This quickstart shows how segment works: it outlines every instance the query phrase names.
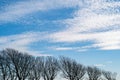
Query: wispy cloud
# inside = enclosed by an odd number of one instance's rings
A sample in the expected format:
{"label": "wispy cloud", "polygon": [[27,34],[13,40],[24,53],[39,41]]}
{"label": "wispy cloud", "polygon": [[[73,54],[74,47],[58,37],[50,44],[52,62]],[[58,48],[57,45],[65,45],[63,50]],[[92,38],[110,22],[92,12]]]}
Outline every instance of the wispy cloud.
{"label": "wispy cloud", "polygon": [[106,67],[112,65],[113,61],[105,61],[104,63],[94,64],[94,66],[99,67]]}
{"label": "wispy cloud", "polygon": [[[62,32],[56,33],[51,36],[53,40],[53,41],[60,42],[70,42],[68,43],[72,42],[76,42],[81,41],[79,42],[86,41],[94,41],[94,43],[95,44],[91,45],[92,48],[96,48],[97,47],[103,50],[116,49],[120,49],[120,38],[119,37],[120,31],[119,30],[117,31],[112,31],[102,32],[96,33],[98,32],[94,33],[73,33],[69,32],[71,33],[67,32]],[[90,48],[90,45],[89,47]]]}
{"label": "wispy cloud", "polygon": [[11,48],[16,49],[21,51],[26,52],[32,55],[37,56],[50,56],[47,54],[41,54],[40,55],[41,51],[34,51],[34,50],[30,48],[30,45],[35,42],[38,42],[45,39],[45,37],[43,37],[41,38],[42,35],[46,33],[38,32],[27,32],[25,33],[19,34],[7,36],[0,37],[0,50],[4,49],[5,48]]}
{"label": "wispy cloud", "polygon": [[[119,38],[120,30],[120,13],[119,9],[120,5],[120,2],[112,1],[97,0],[93,0],[89,1],[90,0],[85,0],[82,7],[81,7],[74,13],[74,17],[73,18],[64,20],[63,23],[67,25],[66,26],[67,28],[65,30],[57,32],[51,35],[51,38],[53,42],[66,42],[70,43],[77,42],[90,41],[94,43],[95,44],[91,44],[92,49],[93,48],[97,48],[103,50],[113,50],[120,49],[120,36]],[[89,47],[90,49],[90,46]]]}
{"label": "wispy cloud", "polygon": [[64,47],[66,46],[62,47],[57,47],[59,46],[55,47],[56,46],[52,47],[49,47],[49,49],[50,49],[58,51],[74,51],[79,52],[83,52],[87,51],[88,48],[80,47]]}
{"label": "wispy cloud", "polygon": [[75,7],[79,4],[80,4],[79,0],[73,0],[75,1],[71,0],[64,0],[66,1],[62,0],[56,0],[58,1],[54,0],[50,0],[52,1],[46,0],[25,0],[27,1],[23,1],[11,4],[12,5],[5,6],[4,10],[5,8],[5,10],[0,11],[0,22],[5,22],[14,21],[19,19],[29,14],[35,13],[35,12],[48,10],[62,8]]}
{"label": "wispy cloud", "polygon": [[99,67],[105,67],[107,65],[101,64],[94,64],[94,66]]}
{"label": "wispy cloud", "polygon": [[50,47],[54,50],[60,51],[73,50],[73,48],[71,47]]}

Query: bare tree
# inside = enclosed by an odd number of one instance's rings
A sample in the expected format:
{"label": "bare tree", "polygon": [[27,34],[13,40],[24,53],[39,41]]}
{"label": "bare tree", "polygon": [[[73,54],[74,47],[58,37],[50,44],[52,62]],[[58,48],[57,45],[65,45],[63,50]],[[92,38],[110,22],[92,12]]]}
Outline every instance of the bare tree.
{"label": "bare tree", "polygon": [[43,66],[44,68],[43,64],[44,66],[44,58],[42,57],[38,57],[34,58],[34,59],[32,63],[33,67],[30,72],[30,75],[29,80],[40,80],[40,79],[42,76]]}
{"label": "bare tree", "polygon": [[57,75],[57,74],[59,70],[59,65],[57,59],[56,59],[53,57],[46,57],[44,61],[43,73],[42,74],[44,80],[54,80]]}
{"label": "bare tree", "polygon": [[16,76],[14,68],[11,62],[11,61],[8,56],[5,52],[4,50],[0,52],[0,68],[2,79],[0,80],[16,80]]}
{"label": "bare tree", "polygon": [[12,49],[7,49],[2,52],[6,53],[8,55],[12,63],[15,70],[16,75],[19,80],[25,80],[28,76],[29,74],[30,69],[31,71],[31,64],[33,60],[32,61],[32,56],[25,54],[22,53],[16,50]]}
{"label": "bare tree", "polygon": [[98,79],[101,75],[101,70],[95,67],[87,67],[87,71],[89,78],[89,80],[98,80]]}
{"label": "bare tree", "polygon": [[107,80],[116,80],[117,73],[113,73],[109,71],[103,71],[102,74],[104,75]]}
{"label": "bare tree", "polygon": [[0,51],[0,80],[40,80],[41,78],[41,77],[45,80],[54,80],[58,73],[59,72],[61,72],[58,70],[61,70],[63,77],[69,80],[82,80],[84,75],[85,75],[86,72],[86,70],[89,78],[89,80],[96,80],[100,79],[101,74],[103,74],[107,80],[116,80],[117,73],[113,73],[108,71],[102,71],[98,68],[94,67],[90,67],[84,68],[86,67],[81,64],[77,63],[75,60],[68,58],[64,57],[60,57],[60,58],[59,62],[56,58],[52,57],[36,57],[29,55],[25,53],[23,53],[13,49],[7,49]]}
{"label": "bare tree", "polygon": [[85,71],[85,67],[82,65],[77,63],[76,61],[69,58],[64,57],[60,57],[60,68],[63,74],[64,78],[68,79],[69,80],[78,80],[82,79],[83,75],[84,77]]}
{"label": "bare tree", "polygon": [[5,80],[9,79],[9,71],[8,73],[9,70],[8,65],[6,60],[6,56],[2,55],[2,52],[0,55],[0,74],[1,72],[0,76],[1,80]]}

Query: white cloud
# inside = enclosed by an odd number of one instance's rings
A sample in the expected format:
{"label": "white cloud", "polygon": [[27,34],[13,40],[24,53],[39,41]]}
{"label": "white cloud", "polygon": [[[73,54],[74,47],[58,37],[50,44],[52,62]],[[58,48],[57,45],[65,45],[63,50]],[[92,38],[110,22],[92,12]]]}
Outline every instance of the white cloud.
{"label": "white cloud", "polygon": [[99,67],[107,67],[111,65],[112,65],[113,61],[105,61],[107,62],[96,64],[94,64],[94,66]]}
{"label": "white cloud", "polygon": [[56,0],[58,1],[54,0],[50,0],[52,1],[46,0],[27,0],[29,1],[25,1],[17,2],[17,3],[6,6],[5,6],[4,10],[0,12],[0,21],[3,22],[15,21],[16,20],[29,14],[34,13],[40,11],[50,10],[53,9],[63,8],[67,7],[65,8],[70,7],[76,7],[79,3],[80,5],[80,1],[78,0],[73,0],[75,1],[71,0],[64,0],[66,1],[62,0]]}
{"label": "white cloud", "polygon": [[68,25],[71,27],[67,30],[69,31],[76,32],[91,32],[96,30],[97,31],[105,30],[110,29],[120,29],[118,26],[120,25],[120,21],[119,23],[120,19],[120,15],[104,15],[106,14],[102,15],[92,14],[87,17],[82,17],[84,18],[78,17],[74,17],[76,18],[66,20],[65,22],[69,24]]}
{"label": "white cloud", "polygon": [[69,50],[73,50],[73,48],[71,47],[52,47],[53,50],[62,51]]}
{"label": "white cloud", "polygon": [[78,49],[77,52],[84,52],[88,51],[88,49]]}
{"label": "white cloud", "polygon": [[90,44],[92,45],[88,47],[91,48],[98,48],[102,50],[113,50],[120,49],[120,36],[119,38],[120,30],[120,11],[118,10],[120,6],[120,2],[111,1],[97,0],[90,0],[92,1],[87,0],[85,2],[84,0],[84,5],[78,10],[74,13],[74,17],[73,18],[64,20],[63,23],[67,25],[66,26],[67,28],[65,30],[57,32],[51,35],[50,38],[51,38],[53,42],[66,42],[70,43],[77,42],[90,41],[94,43],[95,44]]}
{"label": "white cloud", "polygon": [[[13,21],[22,17],[28,14],[30,14],[39,11],[55,9],[69,7],[79,7],[79,9],[75,11],[74,15],[73,13],[73,18],[67,19],[62,21],[65,25],[66,28],[62,31],[57,32],[55,33],[51,33],[49,36],[50,40],[54,42],[67,42],[71,43],[77,42],[81,42],[86,41],[84,42],[90,41],[94,43],[95,44],[88,45],[90,46],[86,48],[98,48],[102,50],[113,50],[120,49],[120,36],[119,38],[120,30],[120,12],[118,8],[120,7],[120,2],[111,1],[101,0],[83,0],[83,2],[82,2],[79,0],[57,0],[51,0],[51,2],[48,1],[50,0],[42,0],[44,1],[39,0],[35,1],[34,0],[30,1],[27,1],[19,2],[15,4],[10,5],[5,7],[5,11],[4,12],[0,12],[0,21]],[[16,44],[20,46],[20,48],[21,48],[25,46],[29,44],[29,43],[36,42],[37,39],[33,38],[30,39],[28,36],[27,39],[24,39],[24,37],[21,41],[21,38],[16,41],[18,42],[10,40],[12,41],[9,43],[8,42],[8,38],[4,38],[0,39],[0,43],[6,43],[6,40],[8,44]],[[56,50],[70,50],[73,48],[56,48]],[[80,50],[77,51],[81,51],[81,48]]]}
{"label": "white cloud", "polygon": [[105,67],[107,65],[101,64],[94,64],[94,66],[99,67]]}
{"label": "white cloud", "polygon": [[51,36],[53,40],[53,41],[60,42],[72,42],[81,41],[79,42],[86,41],[94,41],[95,44],[91,45],[91,47],[99,47],[99,48],[104,50],[115,49],[120,49],[119,46],[120,48],[120,37],[118,37],[120,33],[120,31],[109,31],[105,32],[101,32],[97,33],[98,32],[94,33],[71,33],[67,32],[69,33],[65,32],[61,32],[53,34]]}
{"label": "white cloud", "polygon": [[68,51],[72,50],[73,51],[82,52],[87,51],[87,49],[83,47],[50,47],[48,48],[53,50],[60,51]]}
{"label": "white cloud", "polygon": [[5,48],[11,48],[16,49],[23,52],[26,52],[32,55],[37,56],[51,56],[47,54],[39,54],[42,52],[38,51],[35,51],[29,47],[32,43],[40,41],[45,39],[45,37],[41,37],[43,38],[40,37],[44,34],[45,36],[45,33],[39,32],[29,32],[25,33],[13,35],[0,37],[0,50],[4,49]]}

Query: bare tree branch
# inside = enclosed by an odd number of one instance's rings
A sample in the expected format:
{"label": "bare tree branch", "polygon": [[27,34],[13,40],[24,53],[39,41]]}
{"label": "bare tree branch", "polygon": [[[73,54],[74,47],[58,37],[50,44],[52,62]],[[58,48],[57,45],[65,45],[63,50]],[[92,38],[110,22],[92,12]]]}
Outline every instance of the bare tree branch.
{"label": "bare tree branch", "polygon": [[64,57],[60,57],[60,68],[63,74],[64,78],[68,79],[69,80],[78,80],[82,79],[83,75],[84,77],[85,71],[85,67],[82,65],[77,63],[76,61],[69,58]]}
{"label": "bare tree branch", "polygon": [[33,68],[31,70],[29,80],[40,80],[40,79],[42,76],[43,69],[44,65],[43,67],[44,63],[44,58],[42,57],[36,57],[33,62],[33,64],[32,62]]}
{"label": "bare tree branch", "polygon": [[113,73],[109,71],[104,71],[102,72],[106,79],[111,80],[116,80],[117,73]]}
{"label": "bare tree branch", "polygon": [[59,70],[59,65],[57,59],[56,59],[53,57],[46,57],[44,63],[44,67],[42,77],[43,75],[44,80],[54,80],[57,75],[57,74]]}
{"label": "bare tree branch", "polygon": [[24,80],[28,77],[30,69],[31,69],[32,57],[32,56],[25,54],[13,49],[7,49],[3,51],[3,52],[7,54],[12,63],[15,70],[16,75],[19,80]]}
{"label": "bare tree branch", "polygon": [[87,67],[87,71],[89,78],[89,80],[97,80],[101,75],[101,70],[95,67]]}

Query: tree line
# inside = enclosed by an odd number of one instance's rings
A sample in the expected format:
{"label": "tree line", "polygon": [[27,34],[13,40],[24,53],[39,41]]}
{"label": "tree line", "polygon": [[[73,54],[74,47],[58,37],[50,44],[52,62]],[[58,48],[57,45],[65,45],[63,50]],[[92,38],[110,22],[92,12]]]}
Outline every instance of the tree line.
{"label": "tree line", "polygon": [[54,80],[58,74],[59,75],[61,72],[61,77],[65,78],[69,80],[81,80],[88,75],[88,80],[99,80],[102,75],[107,79],[104,80],[116,80],[116,75],[118,74],[108,71],[102,70],[96,67],[93,67],[89,66],[85,67],[85,66],[70,58],[62,56],[59,57],[59,59],[57,59],[51,56],[45,57],[35,57],[26,53],[20,52],[18,50],[10,49],[7,49],[0,51],[0,80],[42,80],[40,79],[47,80]]}

